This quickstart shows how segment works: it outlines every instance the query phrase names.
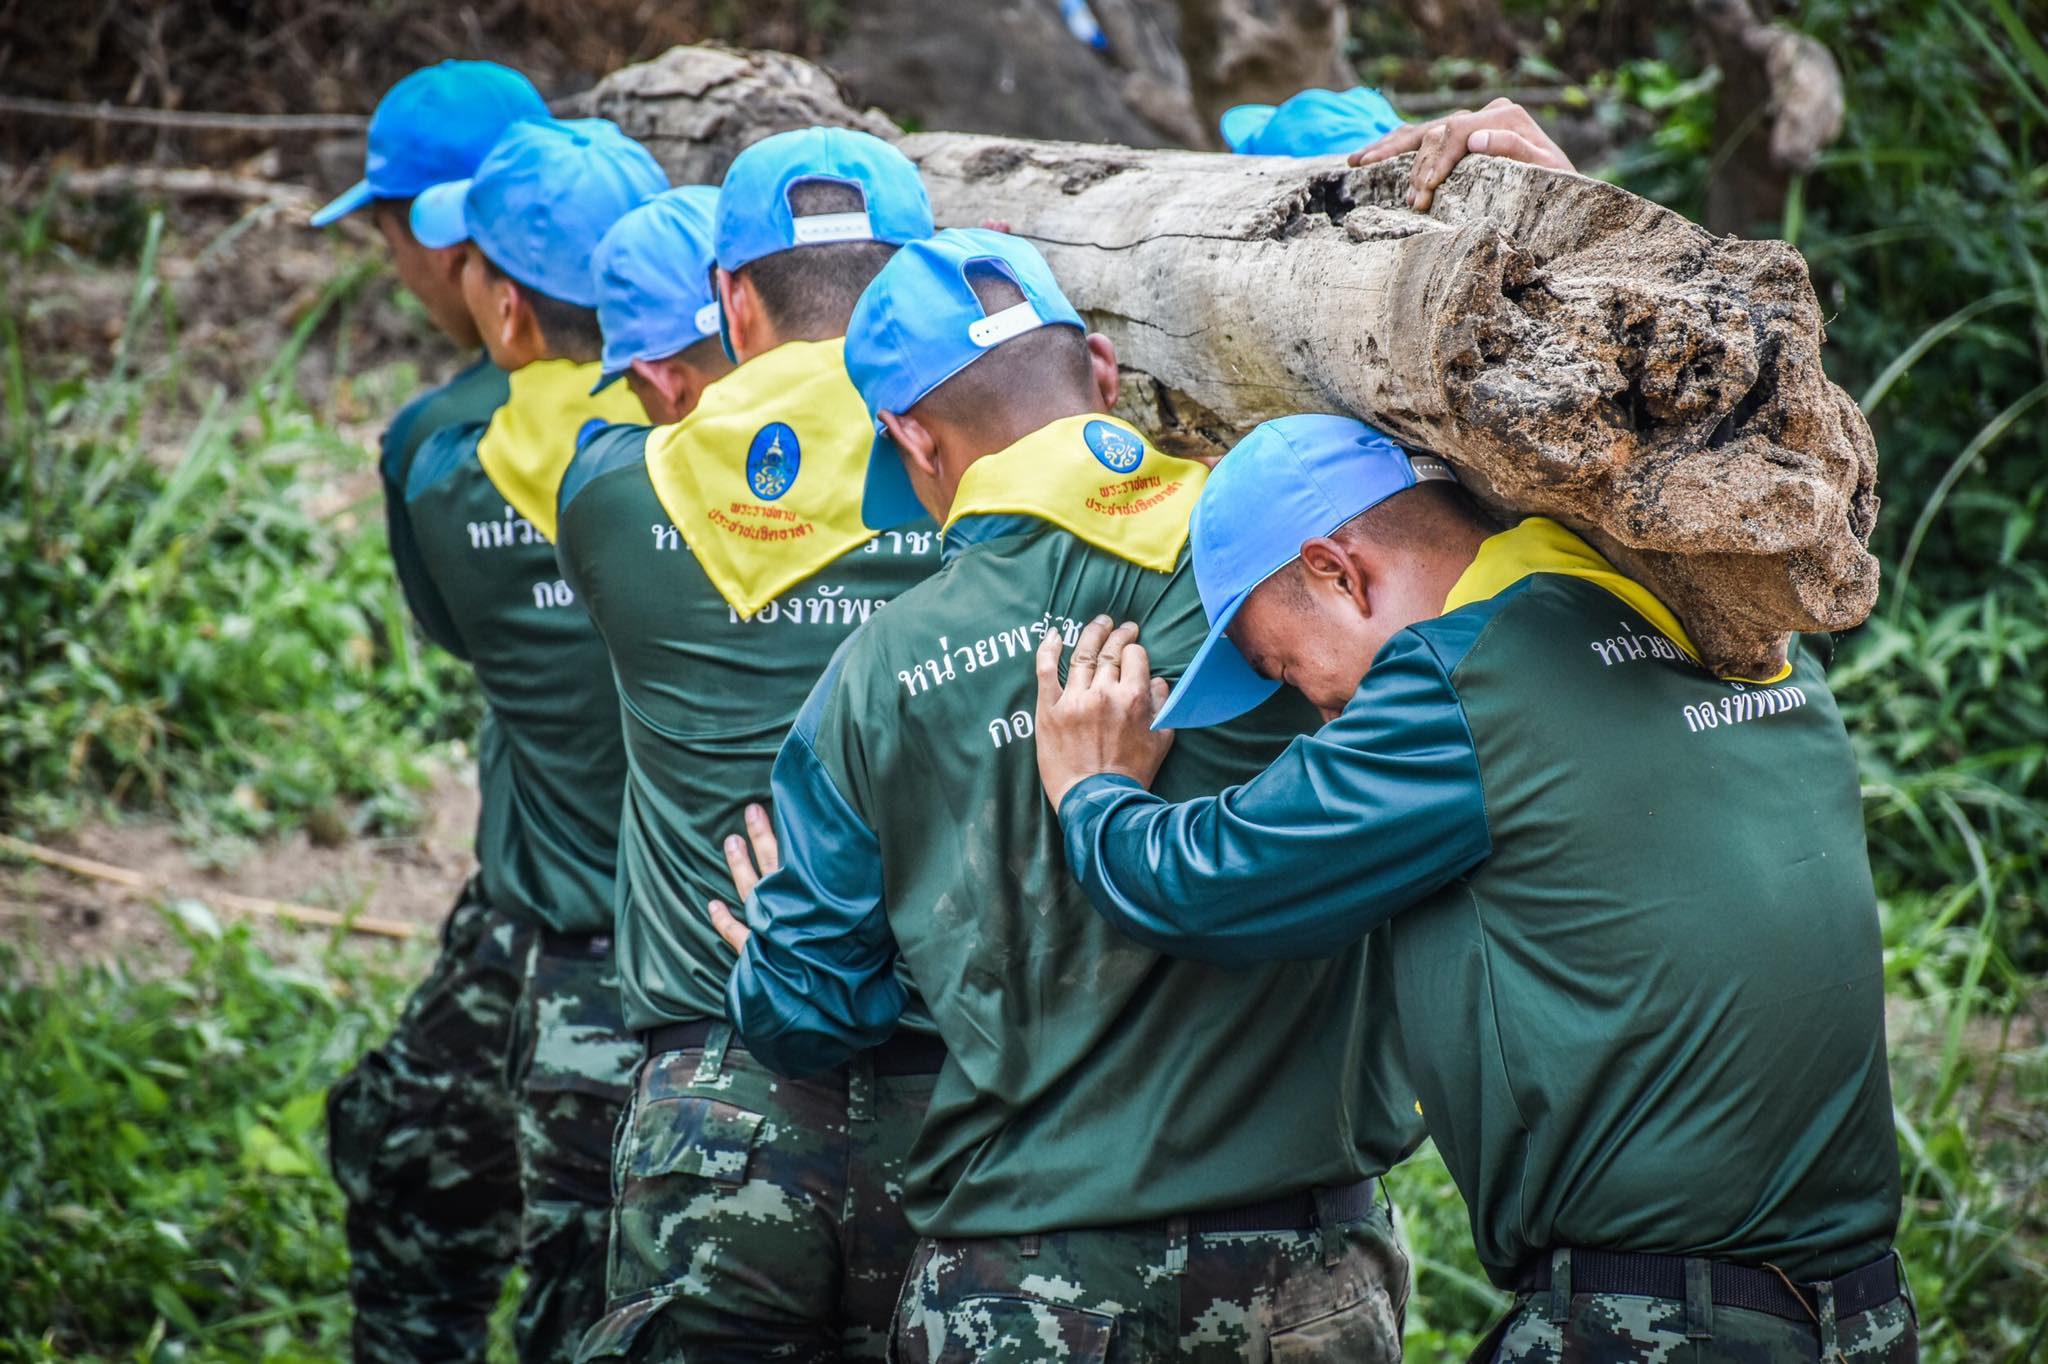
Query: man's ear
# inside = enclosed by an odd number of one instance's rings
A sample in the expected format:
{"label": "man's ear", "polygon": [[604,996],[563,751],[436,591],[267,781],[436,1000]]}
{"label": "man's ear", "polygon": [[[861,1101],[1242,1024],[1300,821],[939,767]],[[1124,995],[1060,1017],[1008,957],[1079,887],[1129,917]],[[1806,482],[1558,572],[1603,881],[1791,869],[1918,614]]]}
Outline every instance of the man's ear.
{"label": "man's ear", "polygon": [[765,320],[759,297],[747,277],[714,266],[714,282],[733,354],[743,360],[763,349]]}
{"label": "man's ear", "polygon": [[1112,342],[1102,334],[1090,333],[1086,342],[1090,357],[1090,364],[1097,389],[1105,409],[1113,408],[1120,393],[1120,372],[1116,353]]}
{"label": "man's ear", "polygon": [[937,441],[928,428],[914,416],[884,412],[879,415],[885,429],[901,453],[911,472],[936,480],[940,472]]}
{"label": "man's ear", "polygon": [[1311,589],[1326,587],[1336,590],[1352,602],[1362,615],[1372,615],[1370,595],[1370,569],[1348,545],[1330,537],[1317,537],[1301,543],[1300,555]]}
{"label": "man's ear", "polygon": [[629,363],[630,371],[658,392],[665,401],[683,412],[694,403],[694,398],[688,394],[689,383],[686,367],[672,362],[635,359]]}
{"label": "man's ear", "polygon": [[492,323],[497,329],[501,342],[509,353],[520,349],[528,331],[539,333],[539,325],[521,287],[507,275],[501,275],[492,282]]}

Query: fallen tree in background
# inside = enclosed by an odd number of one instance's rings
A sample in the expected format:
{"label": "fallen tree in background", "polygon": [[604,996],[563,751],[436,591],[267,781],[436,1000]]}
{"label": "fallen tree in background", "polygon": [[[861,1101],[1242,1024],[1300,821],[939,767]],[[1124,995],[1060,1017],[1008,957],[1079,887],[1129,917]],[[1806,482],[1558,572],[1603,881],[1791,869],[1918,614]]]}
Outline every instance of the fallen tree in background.
{"label": "fallen tree in background", "polygon": [[[1496,510],[1554,516],[1586,534],[1679,614],[1710,666],[1729,676],[1766,677],[1781,664],[1790,631],[1849,629],[1874,605],[1879,571],[1866,546],[1877,512],[1874,442],[1857,407],[1821,370],[1822,317],[1801,256],[1786,243],[1718,238],[1677,215],[1603,182],[1478,157],[1462,163],[1424,215],[1403,206],[1407,159],[1352,171],[1335,158],[1300,162],[933,133],[899,139],[924,172],[942,225],[1000,219],[1042,248],[1075,304],[1116,343],[1127,376],[1127,412],[1175,449],[1219,449],[1263,419],[1307,410],[1347,410],[1449,459]],[[733,154],[757,136],[814,121],[877,129],[879,115],[847,107],[825,74],[789,56],[684,47],[602,82],[587,106],[647,141],[680,180],[713,181]]]}

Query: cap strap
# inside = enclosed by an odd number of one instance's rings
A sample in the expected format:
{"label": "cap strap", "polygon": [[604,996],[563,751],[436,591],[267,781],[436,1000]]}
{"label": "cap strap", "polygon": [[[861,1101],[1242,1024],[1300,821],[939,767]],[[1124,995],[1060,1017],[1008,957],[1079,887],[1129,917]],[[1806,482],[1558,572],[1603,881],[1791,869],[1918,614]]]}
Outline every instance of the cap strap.
{"label": "cap strap", "polygon": [[1434,456],[1418,455],[1409,455],[1409,462],[1417,482],[1433,480],[1459,482],[1457,475],[1450,465]]}
{"label": "cap strap", "polygon": [[863,211],[802,216],[793,219],[793,235],[795,244],[802,245],[864,240],[872,240],[874,236],[869,213]]}
{"label": "cap strap", "polygon": [[969,339],[980,348],[987,349],[1045,324],[1035,305],[1028,299],[1003,310],[975,321],[968,329]]}

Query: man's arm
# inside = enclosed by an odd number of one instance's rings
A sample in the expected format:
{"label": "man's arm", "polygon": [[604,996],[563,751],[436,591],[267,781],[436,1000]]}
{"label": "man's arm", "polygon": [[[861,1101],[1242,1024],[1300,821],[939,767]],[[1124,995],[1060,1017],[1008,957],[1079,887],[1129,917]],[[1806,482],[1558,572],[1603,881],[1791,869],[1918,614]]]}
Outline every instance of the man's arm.
{"label": "man's arm", "polygon": [[841,793],[812,746],[816,715],[837,674],[837,665],[827,671],[777,756],[771,780],[779,864],[750,889],[743,884],[746,926],[720,924],[721,932],[740,952],[727,992],[728,1014],[746,1047],[778,1072],[801,1076],[832,1068],[891,1036],[907,1002],[907,991],[895,974],[897,948],[884,911],[880,847],[874,833]]}
{"label": "man's arm", "polygon": [[427,568],[409,511],[410,500],[431,483],[427,470],[449,461],[460,442],[476,431],[475,427],[444,427],[430,435],[409,457],[401,422],[395,422],[385,435],[379,468],[384,485],[389,547],[405,599],[424,636],[464,661],[470,656],[453,614]]}
{"label": "man's arm", "polygon": [[[1299,738],[1262,774],[1217,796],[1170,806],[1127,775],[1095,775],[1068,787],[1059,807],[1068,864],[1102,916],[1131,937],[1162,952],[1224,964],[1329,956],[1476,866],[1492,852],[1477,757],[1461,704],[1437,655],[1423,636],[1408,630],[1390,642],[1341,716],[1313,735]],[[1037,729],[1041,746],[1071,723],[1042,705]],[[1131,715],[1105,720],[1099,706],[1088,723],[1136,725]],[[1137,682],[1126,664],[1124,685]]]}

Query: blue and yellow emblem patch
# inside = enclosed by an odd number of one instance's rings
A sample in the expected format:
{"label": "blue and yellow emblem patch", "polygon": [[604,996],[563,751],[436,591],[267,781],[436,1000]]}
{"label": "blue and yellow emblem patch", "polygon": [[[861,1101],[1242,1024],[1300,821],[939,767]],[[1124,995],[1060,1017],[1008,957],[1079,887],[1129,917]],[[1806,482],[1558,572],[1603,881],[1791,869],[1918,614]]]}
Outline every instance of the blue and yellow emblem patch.
{"label": "blue and yellow emblem patch", "polygon": [[749,446],[746,463],[746,475],[751,491],[763,501],[774,501],[783,496],[794,483],[800,471],[801,453],[798,440],[790,425],[775,421],[760,429]]}
{"label": "blue and yellow emblem patch", "polygon": [[1146,453],[1144,444],[1129,432],[1103,420],[1092,420],[1083,429],[1083,439],[1098,461],[1114,473],[1127,474],[1134,472],[1142,461]]}

